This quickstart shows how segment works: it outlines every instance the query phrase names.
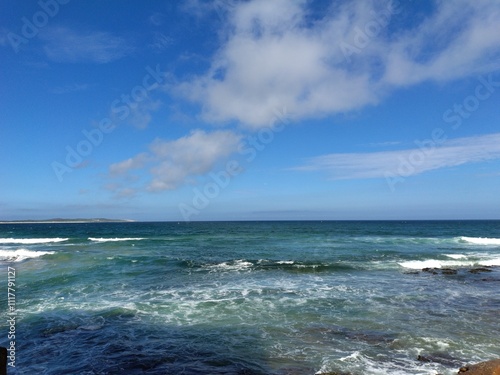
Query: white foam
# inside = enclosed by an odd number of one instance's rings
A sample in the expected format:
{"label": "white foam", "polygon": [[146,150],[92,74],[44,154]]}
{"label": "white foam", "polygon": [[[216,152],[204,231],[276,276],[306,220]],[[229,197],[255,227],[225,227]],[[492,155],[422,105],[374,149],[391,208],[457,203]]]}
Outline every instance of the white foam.
{"label": "white foam", "polygon": [[443,260],[428,259],[430,260],[418,261],[410,261],[399,263],[399,265],[405,268],[413,269],[434,268],[451,267],[473,265],[473,263],[471,262],[444,261]]}
{"label": "white foam", "polygon": [[467,258],[467,256],[462,254],[443,254],[446,256],[453,259],[463,259]]}
{"label": "white foam", "polygon": [[209,269],[216,270],[232,271],[247,270],[254,265],[250,262],[243,260],[236,260],[232,262],[224,262],[214,265],[208,266]]}
{"label": "white foam", "polygon": [[35,258],[50,254],[54,254],[54,252],[48,251],[34,251],[22,248],[15,250],[0,250],[0,261],[19,262],[28,259]]}
{"label": "white foam", "polygon": [[347,356],[340,358],[340,361],[353,360],[357,360],[361,357],[361,353],[359,351],[355,351],[355,352]]}
{"label": "white foam", "polygon": [[474,244],[483,245],[500,245],[500,238],[472,237],[463,237],[465,236],[459,238],[461,239],[459,240]]}
{"label": "white foam", "polygon": [[500,266],[500,258],[492,258],[494,259],[485,260],[478,262],[479,265],[486,266]]}
{"label": "white foam", "polygon": [[484,256],[482,259],[471,259],[467,260],[468,256],[460,256],[455,258],[450,256],[456,260],[443,260],[431,259],[420,261],[410,261],[398,263],[401,267],[412,269],[435,268],[458,267],[485,266],[500,266],[500,257],[493,258]]}
{"label": "white foam", "polygon": [[0,238],[0,244],[37,244],[52,243],[63,242],[68,240],[68,238],[31,238],[27,239],[5,238]]}
{"label": "white foam", "polygon": [[137,241],[145,239],[143,238],[97,238],[89,237],[88,240],[96,242],[108,242],[127,241]]}
{"label": "white foam", "polygon": [[435,374],[437,369],[434,364],[417,364],[413,359],[400,357],[390,361],[380,360],[384,356],[378,357],[370,356],[359,351],[356,351],[348,355],[337,359],[330,358],[325,360],[320,370],[315,373],[317,375],[324,375],[332,373],[332,368],[338,368],[339,362],[342,362],[341,367],[344,370],[352,370],[353,373],[357,373],[377,375],[391,375],[418,374],[422,375]]}

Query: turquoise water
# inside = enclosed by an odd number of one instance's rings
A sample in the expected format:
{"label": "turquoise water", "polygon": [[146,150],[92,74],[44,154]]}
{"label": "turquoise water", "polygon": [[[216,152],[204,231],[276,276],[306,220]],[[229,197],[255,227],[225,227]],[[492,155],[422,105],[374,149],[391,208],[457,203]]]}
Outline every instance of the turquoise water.
{"label": "turquoise water", "polygon": [[[8,267],[15,268],[15,368],[9,368],[9,374],[309,374],[333,371],[363,374],[453,374],[462,364],[500,357],[500,221],[403,222],[240,222],[170,223],[0,224],[0,266],[2,290],[7,290]],[[421,272],[425,267],[453,268],[457,273]],[[2,321],[1,346],[8,346],[8,322]],[[437,357],[435,362],[417,362],[418,355]],[[1,292],[2,311],[8,308],[7,292]],[[483,272],[471,273],[470,268],[487,267]]]}

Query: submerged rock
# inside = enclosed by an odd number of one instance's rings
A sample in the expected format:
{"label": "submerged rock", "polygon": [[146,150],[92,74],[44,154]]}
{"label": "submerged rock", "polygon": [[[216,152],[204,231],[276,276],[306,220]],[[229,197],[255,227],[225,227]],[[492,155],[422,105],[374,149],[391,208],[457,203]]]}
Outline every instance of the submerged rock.
{"label": "submerged rock", "polygon": [[[481,266],[477,267],[468,268],[470,267],[448,268],[444,268],[430,267],[422,268],[421,271],[422,272],[434,275],[457,275],[461,277],[467,277],[467,274],[475,274],[473,275],[484,273],[491,273],[500,270],[500,267],[486,266]],[[481,279],[487,281],[496,281],[499,279],[492,279]],[[411,272],[404,272],[410,274],[415,274],[415,270]],[[418,270],[416,273],[419,274]]]}
{"label": "submerged rock", "polygon": [[439,274],[448,275],[455,275],[459,272],[458,271],[457,269],[447,268],[423,268],[422,271],[425,272],[430,273],[435,275]]}
{"label": "submerged rock", "polygon": [[417,360],[423,362],[430,362],[442,364],[446,366],[451,367],[459,366],[463,362],[457,358],[453,357],[447,353],[441,352],[438,352],[429,354],[422,355],[418,355]]}
{"label": "submerged rock", "polygon": [[458,374],[466,373],[464,375],[500,375],[500,359],[497,359],[483,362],[473,365],[468,365],[460,368]]}
{"label": "submerged rock", "polygon": [[430,273],[435,275],[438,274],[438,270],[440,269],[437,268],[423,268],[422,271],[425,272]]}
{"label": "submerged rock", "polygon": [[469,270],[470,273],[474,273],[475,274],[483,272],[491,272],[493,271],[489,268],[485,267],[477,267],[479,268],[474,268]]}

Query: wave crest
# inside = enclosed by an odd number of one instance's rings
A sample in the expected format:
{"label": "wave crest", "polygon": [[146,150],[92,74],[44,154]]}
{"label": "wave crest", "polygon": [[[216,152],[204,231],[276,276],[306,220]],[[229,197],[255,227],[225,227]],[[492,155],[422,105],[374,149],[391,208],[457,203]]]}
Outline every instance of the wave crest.
{"label": "wave crest", "polygon": [[398,263],[401,266],[405,268],[412,269],[436,268],[459,267],[487,266],[500,266],[500,258],[489,258],[491,259],[473,260],[439,260],[435,259],[419,260],[409,261]]}
{"label": "wave crest", "polygon": [[28,259],[36,258],[41,257],[45,255],[53,254],[56,252],[50,251],[34,251],[22,248],[15,250],[0,250],[0,261],[19,262]]}
{"label": "wave crest", "polygon": [[467,237],[463,236],[459,238],[462,241],[474,244],[485,245],[500,245],[500,238],[496,238],[476,237]]}
{"label": "wave crest", "polygon": [[137,241],[145,239],[143,238],[97,238],[89,237],[88,240],[95,242],[109,242],[128,241]]}

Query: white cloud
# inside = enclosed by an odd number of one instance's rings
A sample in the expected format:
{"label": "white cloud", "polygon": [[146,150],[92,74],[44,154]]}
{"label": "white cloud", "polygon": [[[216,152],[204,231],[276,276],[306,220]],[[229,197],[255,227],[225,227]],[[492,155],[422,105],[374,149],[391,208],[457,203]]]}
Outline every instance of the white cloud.
{"label": "white cloud", "polygon": [[500,69],[498,59],[500,48],[500,35],[498,31],[498,25],[500,21],[500,2],[493,0],[482,0],[473,2],[462,0],[457,1],[438,1],[436,13],[424,21],[415,29],[402,36],[395,42],[386,45],[386,70],[384,79],[388,84],[399,85],[415,84],[427,80],[445,81]]}
{"label": "white cloud", "polygon": [[122,38],[106,32],[96,31],[78,31],[63,27],[46,27],[40,34],[40,38],[44,43],[43,49],[47,57],[54,62],[73,63],[89,62],[101,64],[117,60],[131,53],[133,49],[128,41]]}
{"label": "white cloud", "polygon": [[346,153],[330,154],[312,158],[304,165],[293,169],[303,171],[325,171],[334,179],[349,179],[382,178],[389,176],[397,176],[406,177],[423,173],[427,171],[500,158],[500,132],[488,135],[460,138],[445,141],[441,144],[435,143],[433,145],[428,143],[418,148],[394,151],[363,153]]}
{"label": "white cloud", "polygon": [[147,162],[148,162],[150,157],[146,153],[142,153],[133,157],[118,163],[114,163],[109,167],[109,171],[112,176],[122,175],[133,169],[138,169],[144,167]]}
{"label": "white cloud", "polygon": [[213,169],[217,163],[236,151],[242,137],[230,131],[215,131],[210,133],[200,130],[193,130],[190,135],[171,141],[157,139],[151,144],[147,153],[141,153],[129,159],[113,164],[109,167],[110,177],[126,177],[130,171],[148,166],[150,175],[147,183],[146,190],[153,191],[173,190],[186,183],[192,182],[198,177],[207,173]]}
{"label": "white cloud", "polygon": [[130,112],[130,116],[126,119],[130,124],[139,129],[144,129],[148,126],[152,119],[152,112],[158,110],[161,106],[161,101],[157,100],[152,100],[148,98],[148,99],[140,103],[134,103],[134,105],[129,107]]}
{"label": "white cloud", "polygon": [[[229,21],[223,43],[213,58],[211,68],[206,72],[171,88],[173,92],[201,105],[203,120],[216,123],[235,121],[256,129],[269,124],[273,109],[285,106],[294,114],[296,120],[342,113],[378,103],[385,94],[399,87],[416,84],[429,80],[443,82],[479,73],[490,72],[500,67],[500,34],[497,29],[500,19],[500,3],[495,0],[481,0],[474,2],[459,0],[453,2],[436,1],[434,11],[418,25],[404,29],[389,22],[404,15],[403,5],[390,7],[391,1],[366,1],[335,3],[318,19],[311,16],[308,1],[268,0],[234,2],[228,15]],[[347,44],[355,50],[346,52]]]}
{"label": "white cloud", "polygon": [[153,41],[147,46],[150,48],[155,52],[159,53],[163,52],[174,44],[174,39],[160,32],[155,32],[153,35]]}

